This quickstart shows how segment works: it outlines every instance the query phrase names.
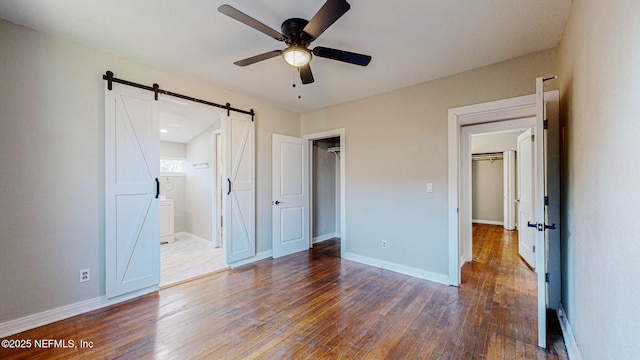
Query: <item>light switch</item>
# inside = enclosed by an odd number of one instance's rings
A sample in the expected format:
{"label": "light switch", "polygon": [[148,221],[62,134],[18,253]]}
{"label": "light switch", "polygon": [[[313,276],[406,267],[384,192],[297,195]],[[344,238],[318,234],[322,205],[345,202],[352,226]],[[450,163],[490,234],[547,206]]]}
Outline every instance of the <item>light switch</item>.
{"label": "light switch", "polygon": [[428,193],[432,193],[433,191],[433,183],[427,183],[427,191]]}

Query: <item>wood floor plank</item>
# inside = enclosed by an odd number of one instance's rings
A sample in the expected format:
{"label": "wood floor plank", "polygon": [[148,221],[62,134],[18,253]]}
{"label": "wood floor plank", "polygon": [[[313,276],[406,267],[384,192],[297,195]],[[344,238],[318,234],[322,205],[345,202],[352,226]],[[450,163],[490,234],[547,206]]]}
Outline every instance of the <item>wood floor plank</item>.
{"label": "wood floor plank", "polygon": [[265,260],[236,269],[218,273],[162,290],[144,297],[11,336],[7,339],[49,339],[93,342],[93,347],[62,349],[0,349],[1,359],[113,359],[117,358],[162,359],[425,359],[567,359],[566,350],[557,329],[548,338],[549,350],[536,347],[536,275],[521,263],[517,251],[517,235],[495,226],[474,226],[473,261],[463,267],[460,288],[443,285],[340,259],[339,240],[321,242],[309,251],[273,260]]}

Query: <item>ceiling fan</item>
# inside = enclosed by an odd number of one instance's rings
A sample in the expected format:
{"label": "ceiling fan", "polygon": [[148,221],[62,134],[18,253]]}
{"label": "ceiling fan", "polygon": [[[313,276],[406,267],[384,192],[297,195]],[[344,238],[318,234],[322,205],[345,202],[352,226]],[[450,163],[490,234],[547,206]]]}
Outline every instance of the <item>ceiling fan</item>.
{"label": "ceiling fan", "polygon": [[219,7],[218,11],[279,41],[283,41],[288,46],[283,50],[275,50],[234,62],[237,66],[246,66],[281,55],[288,64],[298,68],[302,84],[309,84],[315,82],[309,63],[313,55],[339,61],[363,66],[367,66],[371,60],[371,56],[330,48],[318,46],[310,50],[309,45],[315,40],[329,27],[350,9],[350,5],[344,0],[328,0],[309,21],[299,18],[291,18],[284,21],[281,26],[281,32],[277,31],[231,6],[226,4]]}

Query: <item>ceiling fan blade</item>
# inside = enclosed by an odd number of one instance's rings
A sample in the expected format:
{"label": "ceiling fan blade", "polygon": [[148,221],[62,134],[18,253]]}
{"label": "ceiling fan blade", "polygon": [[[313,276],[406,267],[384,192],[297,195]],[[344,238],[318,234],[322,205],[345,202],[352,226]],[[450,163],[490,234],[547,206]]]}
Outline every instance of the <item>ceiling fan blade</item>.
{"label": "ceiling fan blade", "polygon": [[350,5],[344,0],[328,0],[313,17],[305,27],[304,26],[303,32],[310,36],[312,41],[317,38],[329,27],[350,9]]}
{"label": "ceiling fan blade", "polygon": [[299,67],[300,79],[301,77],[302,84],[309,84],[314,82],[314,78],[309,63],[306,63],[308,64]]}
{"label": "ceiling fan blade", "polygon": [[218,9],[219,12],[228,16],[236,20],[261,32],[279,41],[284,41],[284,35],[268,26],[244,13],[229,5],[225,4],[226,5],[221,5]]}
{"label": "ceiling fan blade", "polygon": [[321,47],[317,47],[312,50],[314,55],[335,60],[349,63],[364,66],[368,65],[372,58],[371,56],[340,50],[331,48]]}
{"label": "ceiling fan blade", "polygon": [[235,65],[243,67],[249,65],[265,60],[281,55],[282,51],[280,50],[275,50],[269,52],[258,55],[241,60],[234,62]]}

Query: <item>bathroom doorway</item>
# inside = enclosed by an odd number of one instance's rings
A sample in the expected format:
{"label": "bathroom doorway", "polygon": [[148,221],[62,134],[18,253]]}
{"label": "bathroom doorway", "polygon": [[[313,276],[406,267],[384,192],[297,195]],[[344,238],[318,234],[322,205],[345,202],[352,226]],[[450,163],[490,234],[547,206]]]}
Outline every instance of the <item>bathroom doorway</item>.
{"label": "bathroom doorway", "polygon": [[211,107],[161,96],[160,107],[160,138],[161,176],[159,180],[161,210],[160,287],[167,287],[197,278],[226,268],[220,229],[220,174],[218,170],[221,165],[219,140],[221,124],[220,113]]}

